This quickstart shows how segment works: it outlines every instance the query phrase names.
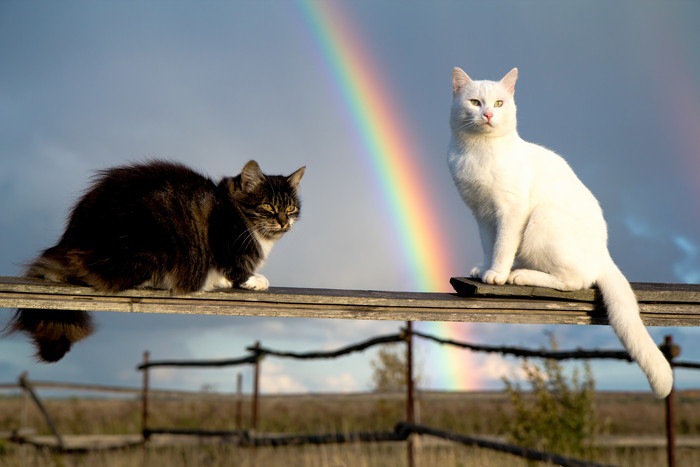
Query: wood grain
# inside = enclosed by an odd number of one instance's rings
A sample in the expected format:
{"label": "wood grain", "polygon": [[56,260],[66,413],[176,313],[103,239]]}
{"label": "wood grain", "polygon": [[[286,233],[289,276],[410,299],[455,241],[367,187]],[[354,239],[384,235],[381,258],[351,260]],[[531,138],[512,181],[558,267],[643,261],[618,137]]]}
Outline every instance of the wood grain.
{"label": "wood grain", "polygon": [[[595,290],[564,292],[540,288],[512,286],[491,286],[463,278],[453,278],[452,283],[459,293],[427,293],[297,288],[273,288],[264,292],[254,292],[237,289],[226,289],[182,295],[173,295],[164,290],[138,289],[114,293],[103,293],[92,288],[14,277],[0,277],[0,307],[68,310],[106,311],[136,313],[206,314],[215,315],[409,321],[443,321],[542,324],[607,324],[607,318]],[[639,298],[642,319],[650,326],[700,326],[700,285],[660,284],[633,284]]]}

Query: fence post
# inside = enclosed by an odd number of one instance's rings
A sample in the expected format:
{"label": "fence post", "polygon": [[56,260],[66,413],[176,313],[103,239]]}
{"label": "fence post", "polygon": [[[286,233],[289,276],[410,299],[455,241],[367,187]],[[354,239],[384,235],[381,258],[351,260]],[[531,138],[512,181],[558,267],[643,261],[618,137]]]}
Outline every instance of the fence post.
{"label": "fence post", "polygon": [[[149,367],[145,366],[142,371],[143,371],[142,405],[142,415],[141,419],[142,429],[142,436],[145,442],[150,438],[150,434],[148,431],[148,421],[149,409],[148,405],[149,399]],[[150,355],[149,351],[144,351],[143,356],[143,365],[147,365],[149,362]]]}
{"label": "fence post", "polygon": [[261,357],[259,352],[260,346],[260,341],[256,341],[253,349],[256,355],[256,359],[254,365],[253,397],[252,406],[252,415],[251,426],[252,430],[257,430],[258,424],[259,393],[260,364]]}
{"label": "fence post", "polygon": [[239,372],[237,375],[236,386],[236,404],[235,425],[237,430],[242,430],[242,373]]}
{"label": "fence post", "polygon": [[[673,385],[671,391],[665,399],[665,415],[667,446],[667,461],[668,467],[675,467],[675,429],[674,394],[675,390]],[[674,345],[672,335],[666,335],[664,343],[660,346],[662,351],[671,365],[674,358],[680,355],[680,346]]]}
{"label": "fence post", "polygon": [[65,443],[56,426],[52,418],[44,405],[37,395],[27,377],[28,376],[27,372],[23,372],[20,376],[19,381],[19,386],[23,388],[31,397],[34,401],[42,414],[50,429],[56,438],[58,446],[63,452],[65,449]]}
{"label": "fence post", "polygon": [[[407,320],[406,325],[406,385],[407,389],[406,406],[406,414],[407,422],[411,425],[415,425],[414,398],[414,387],[413,364],[413,343],[412,322]],[[407,459],[409,467],[414,467],[415,463],[414,454],[414,450],[413,435],[410,433],[407,441]]]}

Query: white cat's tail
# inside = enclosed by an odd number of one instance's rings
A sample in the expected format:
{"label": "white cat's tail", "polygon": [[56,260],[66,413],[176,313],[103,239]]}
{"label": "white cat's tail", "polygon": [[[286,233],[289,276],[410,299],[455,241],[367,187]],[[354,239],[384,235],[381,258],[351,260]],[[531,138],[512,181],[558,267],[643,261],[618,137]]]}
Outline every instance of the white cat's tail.
{"label": "white cat's tail", "polygon": [[602,294],[610,324],[628,352],[637,363],[645,374],[656,397],[663,398],[669,394],[673,385],[673,374],[670,364],[651,337],[644,325],[639,315],[639,307],[633,291],[627,280],[613,261],[610,258],[601,275],[596,282]]}

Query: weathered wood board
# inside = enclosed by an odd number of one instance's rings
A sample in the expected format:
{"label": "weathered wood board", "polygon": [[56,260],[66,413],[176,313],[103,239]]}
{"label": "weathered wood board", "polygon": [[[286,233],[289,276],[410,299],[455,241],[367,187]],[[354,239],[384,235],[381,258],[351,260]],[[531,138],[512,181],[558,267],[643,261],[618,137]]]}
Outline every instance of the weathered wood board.
{"label": "weathered wood board", "polygon": [[[0,308],[29,308],[147,313],[204,314],[217,315],[412,321],[437,321],[560,324],[607,324],[605,313],[594,291],[573,292],[572,295],[548,289],[507,286],[490,286],[462,278],[452,278],[458,293],[423,293],[291,288],[273,288],[264,292],[254,292],[237,289],[226,289],[175,296],[163,290],[138,289],[115,293],[103,293],[91,288],[12,277],[0,277]],[[648,326],[700,326],[700,285],[636,284],[642,318]]]}
{"label": "weathered wood board", "polygon": [[[599,302],[601,298],[599,289],[593,288],[567,292],[542,287],[507,285],[503,286],[485,284],[473,279],[461,277],[453,277],[450,282],[454,289],[462,296],[484,297],[540,298],[592,302]],[[631,284],[639,303],[660,303],[664,302],[681,303],[693,303],[700,304],[700,284],[633,283],[632,283]]]}

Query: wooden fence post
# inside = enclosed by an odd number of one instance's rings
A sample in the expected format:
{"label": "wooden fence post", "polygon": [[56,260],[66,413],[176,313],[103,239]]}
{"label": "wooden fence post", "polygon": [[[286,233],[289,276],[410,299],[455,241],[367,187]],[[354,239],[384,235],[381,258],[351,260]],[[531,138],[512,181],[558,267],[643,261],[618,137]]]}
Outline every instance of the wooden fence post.
{"label": "wooden fence post", "polygon": [[[407,422],[412,425],[415,424],[414,399],[414,387],[413,364],[413,345],[412,322],[407,320],[406,325],[406,385],[407,389],[406,406],[406,414]],[[415,463],[414,454],[414,448],[413,435],[409,435],[407,442],[407,455],[408,467],[414,467]]]}
{"label": "wooden fence post", "polygon": [[48,411],[39,398],[28,379],[28,375],[27,372],[23,372],[20,376],[19,381],[19,386],[23,388],[31,397],[34,401],[42,414],[50,429],[56,438],[57,440],[57,444],[61,451],[65,451],[65,443]]}
{"label": "wooden fence post", "polygon": [[[149,366],[144,366],[143,371],[142,405],[142,415],[141,419],[142,429],[142,436],[145,442],[150,438],[150,432],[148,432],[148,423],[149,409],[148,405],[149,399]],[[149,363],[150,354],[149,351],[144,351],[143,358],[143,366]]]}
{"label": "wooden fence post", "polygon": [[242,423],[242,373],[239,372],[237,375],[236,386],[236,402],[235,425],[237,430],[243,430]]}
{"label": "wooden fence post", "polygon": [[256,359],[254,365],[253,397],[252,406],[252,415],[251,426],[252,430],[257,430],[258,424],[259,395],[259,385],[261,356],[259,351],[260,347],[260,341],[256,341],[254,347],[254,351],[256,354]]}

